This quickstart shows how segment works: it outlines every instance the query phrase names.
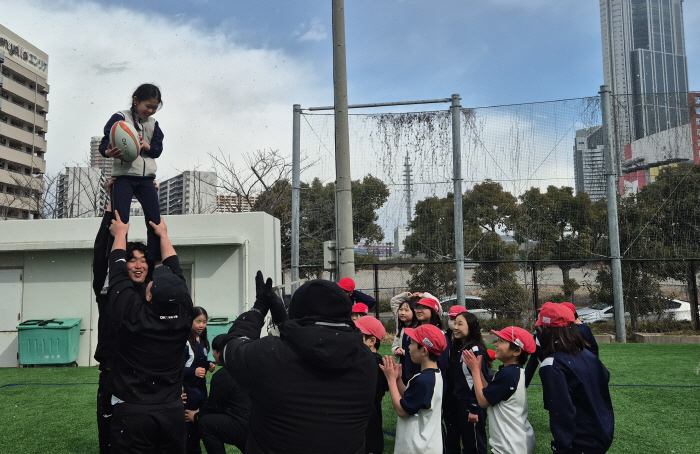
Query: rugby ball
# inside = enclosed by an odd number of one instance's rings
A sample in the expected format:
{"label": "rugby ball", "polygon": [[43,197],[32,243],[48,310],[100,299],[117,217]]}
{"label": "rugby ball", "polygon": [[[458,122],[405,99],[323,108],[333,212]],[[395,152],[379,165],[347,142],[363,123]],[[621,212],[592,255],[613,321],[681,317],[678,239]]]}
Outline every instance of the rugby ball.
{"label": "rugby ball", "polygon": [[135,160],[139,154],[140,150],[140,144],[138,132],[136,130],[132,125],[125,121],[117,121],[112,127],[110,131],[110,148],[118,147],[123,154],[121,158],[122,160],[130,162]]}

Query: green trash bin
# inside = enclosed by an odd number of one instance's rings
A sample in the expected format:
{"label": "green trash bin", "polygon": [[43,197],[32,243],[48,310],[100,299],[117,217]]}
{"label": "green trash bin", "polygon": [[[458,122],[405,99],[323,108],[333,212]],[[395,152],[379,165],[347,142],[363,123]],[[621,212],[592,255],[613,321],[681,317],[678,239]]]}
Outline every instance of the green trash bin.
{"label": "green trash bin", "polygon": [[72,318],[68,319],[28,320],[17,326],[18,332],[18,345],[20,365],[77,364],[79,349],[79,343],[81,318]]}
{"label": "green trash bin", "polygon": [[[232,325],[235,319],[234,317],[212,316],[207,320],[207,337],[210,344],[217,335],[223,334],[227,334]],[[208,358],[210,361],[215,362],[210,347],[208,354]]]}

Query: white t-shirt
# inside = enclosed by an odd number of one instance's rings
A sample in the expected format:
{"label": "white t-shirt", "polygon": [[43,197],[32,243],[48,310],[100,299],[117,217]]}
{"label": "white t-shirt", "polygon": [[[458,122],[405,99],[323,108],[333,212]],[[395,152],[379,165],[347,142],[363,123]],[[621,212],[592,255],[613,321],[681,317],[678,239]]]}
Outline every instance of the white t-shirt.
{"label": "white t-shirt", "polygon": [[525,383],[524,370],[520,365],[510,365],[499,370],[483,392],[484,396],[491,406],[488,408],[489,434],[489,442],[493,454],[533,454],[535,450],[535,438],[534,431],[528,420],[528,407]]}
{"label": "white t-shirt", "polygon": [[434,369],[426,369],[415,375],[410,379],[403,397],[400,402],[401,406],[410,415],[406,417],[399,417],[397,423],[394,454],[443,454],[441,423],[441,412],[443,389],[442,377],[439,369]]}

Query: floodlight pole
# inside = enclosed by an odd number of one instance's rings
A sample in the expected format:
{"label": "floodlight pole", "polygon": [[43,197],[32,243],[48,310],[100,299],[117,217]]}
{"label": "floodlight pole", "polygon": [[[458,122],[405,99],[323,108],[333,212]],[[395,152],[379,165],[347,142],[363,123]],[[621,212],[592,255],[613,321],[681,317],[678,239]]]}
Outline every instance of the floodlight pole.
{"label": "floodlight pole", "polygon": [[621,259],[617,205],[618,185],[618,176],[616,170],[617,150],[615,132],[613,125],[611,106],[611,91],[609,86],[603,85],[600,90],[604,137],[604,150],[606,181],[606,192],[608,216],[611,266],[616,332],[616,340],[620,343],[626,343],[626,328],[622,282]]}
{"label": "floodlight pole", "polygon": [[457,304],[465,306],[465,283],[464,260],[463,216],[462,180],[461,165],[461,142],[460,121],[461,113],[460,96],[454,93],[451,98],[452,104],[451,108],[452,128],[453,159],[454,211],[455,246],[456,290]]}
{"label": "floodlight pole", "polygon": [[336,177],[336,238],[338,262],[337,278],[348,277],[353,279],[355,274],[352,214],[351,179],[350,164],[348,112],[346,59],[345,38],[344,7],[344,0],[332,0],[332,7],[334,100]]}
{"label": "floodlight pole", "polygon": [[299,227],[300,205],[300,127],[301,107],[298,103],[293,106],[293,131],[292,164],[292,205],[291,228],[291,294],[293,294],[299,286]]}

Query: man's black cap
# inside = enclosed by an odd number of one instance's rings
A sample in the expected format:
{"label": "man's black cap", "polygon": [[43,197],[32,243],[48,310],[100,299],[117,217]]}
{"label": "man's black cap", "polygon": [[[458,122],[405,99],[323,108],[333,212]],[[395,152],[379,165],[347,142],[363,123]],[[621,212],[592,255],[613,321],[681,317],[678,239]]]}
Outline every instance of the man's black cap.
{"label": "man's black cap", "polygon": [[163,265],[156,268],[153,273],[153,281],[151,289],[152,301],[155,304],[179,304],[184,302],[188,293],[185,285],[181,278],[173,274],[169,267]]}

